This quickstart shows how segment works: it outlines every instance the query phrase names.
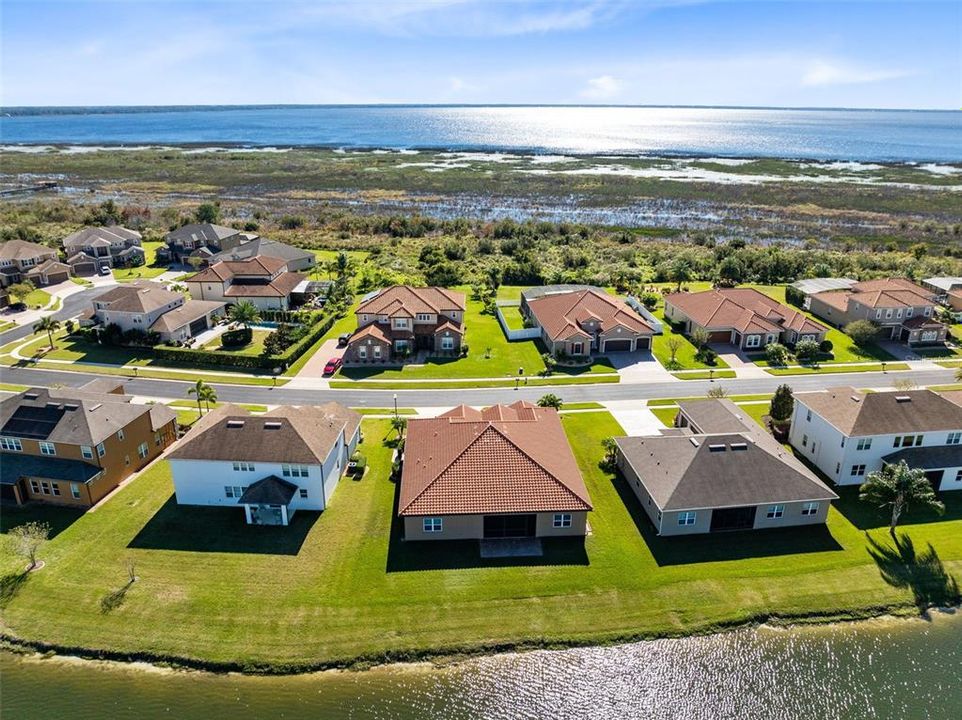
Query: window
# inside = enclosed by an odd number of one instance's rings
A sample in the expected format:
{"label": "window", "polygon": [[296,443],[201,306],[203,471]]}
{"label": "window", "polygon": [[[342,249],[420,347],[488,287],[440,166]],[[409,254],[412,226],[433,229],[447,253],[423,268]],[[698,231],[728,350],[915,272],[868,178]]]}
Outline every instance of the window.
{"label": "window", "polygon": [[808,502],[803,504],[801,512],[802,516],[811,516],[817,514],[819,507],[819,502]]}
{"label": "window", "polygon": [[962,444],[962,432],[950,432],[947,437],[946,445],[955,445]]}
{"label": "window", "polygon": [[857,465],[853,465],[851,469],[850,475],[854,477],[860,477],[865,475],[866,467],[864,464],[859,464]]}
{"label": "window", "polygon": [[449,336],[445,336],[441,338],[441,350],[452,350],[454,347],[454,338]]}
{"label": "window", "polygon": [[245,462],[233,462],[233,470],[239,472],[251,472],[255,471],[255,467],[253,463]]}
{"label": "window", "polygon": [[51,456],[56,455],[56,446],[52,443],[41,441],[39,444],[40,451],[42,455],[46,455]]}
{"label": "window", "polygon": [[746,338],[745,347],[751,348],[755,347],[759,347],[761,343],[761,335],[748,335]]}
{"label": "window", "polygon": [[154,434],[154,438],[155,444],[156,446],[160,446],[162,442],[162,433],[158,432]]}
{"label": "window", "polygon": [[59,483],[51,483],[52,494],[55,496],[60,496],[61,494]]}
{"label": "window", "polygon": [[905,436],[896,436],[893,442],[893,447],[904,447],[921,446],[924,436],[922,435],[907,435]]}
{"label": "window", "polygon": [[40,482],[41,490],[42,494],[47,495],[51,494],[50,482],[43,480]]}
{"label": "window", "polygon": [[806,415],[806,420],[807,422],[811,422],[812,417],[812,413],[811,409],[808,409]]}
{"label": "window", "polygon": [[962,482],[962,470],[958,470],[955,478],[955,482]]}
{"label": "window", "polygon": [[912,317],[914,313],[914,307],[910,307],[906,309],[906,313],[905,314],[906,318],[910,318]]}
{"label": "window", "polygon": [[129,466],[130,464],[130,456],[126,454],[124,458],[125,466]]}
{"label": "window", "polygon": [[922,332],[920,338],[922,342],[935,342],[938,338],[938,331],[932,330],[926,330]]}
{"label": "window", "polygon": [[554,514],[553,519],[553,528],[570,528],[572,524],[572,516],[568,513],[560,513],[558,514]]}
{"label": "window", "polygon": [[224,486],[225,493],[225,497],[230,498],[235,498],[239,499],[242,495],[247,486]]}
{"label": "window", "polygon": [[778,519],[783,517],[784,511],[784,505],[772,505],[768,507],[767,516],[768,519]]}
{"label": "window", "polygon": [[73,498],[78,500],[81,499],[81,494],[79,486],[77,483],[71,483],[71,495]]}
{"label": "window", "polygon": [[139,445],[137,450],[139,458],[146,459],[148,452],[148,442],[144,442]]}
{"label": "window", "polygon": [[885,310],[885,318],[887,319],[891,319],[893,315],[893,311],[890,307]]}
{"label": "window", "polygon": [[443,518],[437,517],[423,518],[423,532],[428,533],[440,533],[443,529]]}
{"label": "window", "polygon": [[373,347],[373,354],[375,359],[380,359],[381,357],[381,345],[377,345]]}
{"label": "window", "polygon": [[840,445],[843,449],[845,447],[846,439],[844,436],[842,436]]}
{"label": "window", "polygon": [[22,445],[19,438],[0,437],[0,448],[5,450],[22,451]]}
{"label": "window", "polygon": [[802,443],[803,447],[807,447],[808,443],[808,438],[807,434],[803,434],[802,441]]}
{"label": "window", "polygon": [[30,482],[31,492],[34,494],[40,494],[41,491],[39,482],[36,480],[31,480]]}
{"label": "window", "polygon": [[284,464],[282,467],[282,475],[285,477],[309,477],[309,466]]}
{"label": "window", "polygon": [[422,313],[418,313],[416,317],[418,321],[426,322],[430,321],[432,316],[429,314]]}
{"label": "window", "polygon": [[125,435],[123,429],[119,429],[117,433],[117,438],[122,441],[125,439]]}
{"label": "window", "polygon": [[304,498],[304,499],[308,498],[308,490],[305,488],[300,488],[299,490],[299,494],[300,498]]}
{"label": "window", "polygon": [[872,438],[860,438],[857,442],[857,450],[862,451],[871,449],[872,443]]}
{"label": "window", "polygon": [[88,459],[93,459],[93,448],[90,446],[81,446],[81,453],[83,458]]}
{"label": "window", "polygon": [[835,474],[838,474],[840,471],[840,462],[837,462],[835,472]]}
{"label": "window", "polygon": [[679,513],[678,518],[678,526],[690,526],[695,524],[697,516],[697,513],[693,511],[688,511]]}
{"label": "window", "polygon": [[924,316],[929,318],[932,314],[932,307],[930,306],[926,306],[923,311]]}
{"label": "window", "polygon": [[395,318],[395,328],[408,328],[408,320],[405,318]]}
{"label": "window", "polygon": [[367,350],[366,346],[359,346],[358,349],[358,355],[359,359],[363,360],[367,358]]}
{"label": "window", "polygon": [[101,443],[96,446],[97,450],[98,457],[104,457],[105,453],[105,447],[104,443]]}
{"label": "window", "polygon": [[879,308],[876,312],[876,319],[881,319],[882,315],[882,310],[880,309]]}
{"label": "window", "polygon": [[897,311],[896,316],[899,319],[901,319],[902,315],[902,310],[900,307]]}

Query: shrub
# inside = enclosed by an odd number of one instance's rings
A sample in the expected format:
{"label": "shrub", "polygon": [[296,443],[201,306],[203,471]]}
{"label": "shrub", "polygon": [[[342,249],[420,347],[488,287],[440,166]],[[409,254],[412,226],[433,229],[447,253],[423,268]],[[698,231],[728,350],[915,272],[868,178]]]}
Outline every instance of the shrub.
{"label": "shrub", "polygon": [[227,347],[241,347],[250,344],[252,340],[253,332],[250,328],[240,328],[240,329],[228,331],[222,334],[220,338],[222,346]]}
{"label": "shrub", "polygon": [[788,350],[785,346],[779,343],[770,343],[765,346],[765,357],[769,365],[776,366],[783,366],[787,365],[789,355]]}
{"label": "shrub", "polygon": [[791,387],[785,384],[779,386],[774,394],[770,404],[769,414],[773,421],[778,422],[786,422],[791,418],[794,407],[794,401]]}
{"label": "shrub", "polygon": [[649,310],[653,310],[657,307],[660,297],[658,293],[648,291],[643,293],[640,299],[642,304]]}
{"label": "shrub", "polygon": [[818,357],[820,349],[819,343],[813,340],[802,340],[796,344],[795,350],[795,354],[798,359],[803,362],[815,362]]}
{"label": "shrub", "polygon": [[820,343],[819,348],[820,352],[826,354],[831,354],[834,348],[833,344],[831,340],[825,339]]}
{"label": "shrub", "polygon": [[467,357],[469,353],[469,346],[467,342],[462,342],[459,352],[461,357]]}
{"label": "shrub", "polygon": [[537,402],[537,405],[541,407],[549,407],[559,410],[563,407],[563,402],[560,397],[552,393],[544,394]]}
{"label": "shrub", "polygon": [[282,228],[289,230],[298,229],[304,227],[306,223],[304,216],[294,215],[285,215],[280,219],[279,223]]}
{"label": "shrub", "polygon": [[717,353],[709,347],[702,347],[696,352],[695,357],[698,361],[708,365],[714,365],[717,360]]}
{"label": "shrub", "polygon": [[878,332],[878,326],[867,320],[857,320],[847,324],[844,328],[844,332],[852,338],[853,342],[860,347],[864,347],[873,344],[876,339]]}
{"label": "shrub", "polygon": [[803,307],[805,296],[801,291],[789,285],[785,290],[785,297],[787,302],[798,307]]}

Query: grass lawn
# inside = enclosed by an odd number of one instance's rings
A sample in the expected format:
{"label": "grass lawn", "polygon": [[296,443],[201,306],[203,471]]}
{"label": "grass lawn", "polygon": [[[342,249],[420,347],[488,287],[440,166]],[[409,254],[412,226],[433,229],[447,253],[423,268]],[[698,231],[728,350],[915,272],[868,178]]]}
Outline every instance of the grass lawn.
{"label": "grass lawn", "polygon": [[[668,368],[671,360],[671,352],[668,346],[669,339],[674,338],[680,341],[681,345],[677,350],[675,356],[677,367],[671,368],[676,370],[689,369],[728,368],[728,364],[718,357],[712,367],[696,359],[696,348],[682,332],[676,331],[670,322],[664,316],[664,301],[660,300],[653,314],[663,325],[663,333],[659,335],[654,335],[652,342],[652,352],[655,357],[664,367]],[[710,288],[710,283],[691,283],[697,288],[692,288],[693,292]],[[658,286],[670,285],[662,283]]]}
{"label": "grass lawn", "polygon": [[227,347],[222,345],[222,335],[215,338],[203,345],[201,349],[210,351],[249,356],[258,356],[263,353],[265,341],[272,331],[259,329],[252,330],[252,341],[245,346]]}
{"label": "grass lawn", "polygon": [[[47,567],[25,578],[5,536],[0,538],[5,633],[16,637],[56,644],[157,656],[170,655],[252,668],[295,669],[357,658],[402,660],[435,653],[553,644],[590,643],[689,633],[770,617],[848,617],[910,607],[911,592],[886,585],[868,552],[865,532],[887,544],[884,518],[845,495],[822,527],[684,538],[657,538],[626,483],[599,469],[601,438],[621,431],[607,413],[569,414],[563,420],[592,498],[591,535],[584,540],[546,540],[544,557],[483,561],[474,542],[402,543],[393,517],[397,487],[387,479],[391,450],[381,441],[391,435],[388,420],[365,420],[363,451],[371,468],[361,481],[342,480],[326,513],[299,512],[290,528],[247,527],[239,508],[193,508],[176,506],[166,463],[158,463],[91,514],[41,507],[3,512],[2,530],[33,519],[51,522],[55,537],[39,552]],[[909,515],[903,528],[920,548],[931,542],[951,574],[962,572],[962,499],[953,498],[943,519]],[[133,561],[139,580],[125,590],[128,560]]]}
{"label": "grass lawn", "polygon": [[20,392],[27,389],[27,386],[5,383],[0,383],[0,391],[9,392]]}
{"label": "grass lawn", "polygon": [[93,283],[85,278],[73,276],[69,279],[76,284],[85,287],[93,287]]}
{"label": "grass lawn", "polygon": [[163,264],[158,265],[156,256],[157,250],[165,244],[163,241],[145,241],[141,243],[145,251],[145,264],[140,266],[125,268],[114,268],[112,272],[114,279],[120,282],[130,281],[140,279],[149,279],[157,277],[168,270],[168,266]]}
{"label": "grass lawn", "polygon": [[16,327],[16,323],[9,321],[0,321],[0,334]]}
{"label": "grass lawn", "polygon": [[[400,383],[396,381],[352,381],[334,380],[330,382],[330,388],[336,389],[395,390],[454,389],[513,387],[517,384],[511,379],[451,381],[429,380]],[[589,374],[580,376],[556,375],[548,377],[529,377],[520,383],[520,387],[531,386],[555,386],[610,383],[619,383],[620,377],[616,375],[599,375]]]}
{"label": "grass lawn", "polygon": [[44,307],[51,301],[51,296],[46,291],[39,289],[35,289],[22,298],[20,299],[31,309],[39,309]]}
{"label": "grass lawn", "polygon": [[[830,364],[821,365],[816,368],[804,366],[797,366],[781,368],[766,368],[767,373],[778,376],[787,375],[826,374],[872,372],[878,372],[884,370],[880,363],[873,364],[840,366],[834,366]],[[911,369],[904,363],[890,362],[885,365],[885,371],[902,371]]]}
{"label": "grass lawn", "polygon": [[[170,407],[177,408],[186,408],[196,410],[197,406],[196,400],[188,399],[183,400],[175,400],[167,403]],[[233,403],[253,413],[265,413],[269,410],[266,405],[238,403]],[[225,403],[215,402],[210,405],[211,409],[215,409]]]}
{"label": "grass lawn", "polygon": [[525,328],[524,322],[524,318],[520,311],[520,306],[501,306],[500,309],[503,315],[508,328],[512,330],[521,330]]}
{"label": "grass lawn", "polygon": [[[362,415],[393,415],[395,412],[394,408],[366,408],[356,407],[352,410]],[[397,415],[414,415],[418,412],[413,408],[397,408]]]}
{"label": "grass lawn", "polygon": [[671,373],[677,378],[681,380],[694,380],[736,378],[736,372],[733,370],[718,370],[713,373],[708,370],[702,370],[691,372],[677,372]]}
{"label": "grass lawn", "polygon": [[[655,407],[676,405],[680,402],[706,399],[703,397],[662,398],[650,400],[646,403],[649,408]],[[766,401],[771,399],[772,394],[757,394],[753,395],[731,395],[726,397],[733,402],[747,402]]]}

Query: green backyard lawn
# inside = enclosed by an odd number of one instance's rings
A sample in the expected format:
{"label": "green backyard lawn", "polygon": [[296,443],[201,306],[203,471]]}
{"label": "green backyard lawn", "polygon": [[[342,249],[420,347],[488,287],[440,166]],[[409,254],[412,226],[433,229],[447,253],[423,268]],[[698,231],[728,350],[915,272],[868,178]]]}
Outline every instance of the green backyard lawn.
{"label": "green backyard lawn", "polygon": [[163,241],[143,241],[142,246],[145,251],[145,265],[126,268],[114,268],[112,272],[114,278],[121,282],[140,279],[151,279],[160,275],[168,269],[167,265],[158,265],[156,256],[157,250],[165,244]]}
{"label": "green backyard lawn", "polygon": [[[392,519],[397,487],[387,479],[391,450],[382,441],[392,435],[387,420],[364,420],[364,445],[369,471],[360,482],[343,478],[324,514],[298,513],[290,527],[247,527],[240,509],[177,507],[166,463],[158,463],[91,514],[41,507],[2,513],[2,530],[34,518],[52,523],[56,535],[40,553],[47,566],[24,577],[5,537],[0,537],[4,632],[16,637],[60,645],[222,662],[236,666],[291,670],[356,658],[401,660],[431,653],[551,644],[590,643],[703,631],[771,616],[852,616],[911,606],[910,592],[887,586],[867,551],[866,532],[888,544],[883,518],[853,500],[850,491],[830,514],[828,527],[666,539],[656,537],[629,487],[599,468],[601,438],[621,432],[609,414],[567,414],[563,420],[594,504],[587,540],[545,540],[543,558],[480,560],[475,542],[402,543]],[[943,520],[909,516],[904,529],[921,549],[930,541],[952,574],[962,572],[962,502],[954,497]],[[125,590],[129,561],[139,579]]]}
{"label": "green backyard lawn", "polygon": [[215,338],[202,346],[202,350],[221,352],[231,354],[254,356],[258,356],[263,353],[265,341],[272,331],[268,330],[254,329],[252,332],[252,341],[246,345],[237,347],[229,346],[223,346],[221,342],[222,335]]}

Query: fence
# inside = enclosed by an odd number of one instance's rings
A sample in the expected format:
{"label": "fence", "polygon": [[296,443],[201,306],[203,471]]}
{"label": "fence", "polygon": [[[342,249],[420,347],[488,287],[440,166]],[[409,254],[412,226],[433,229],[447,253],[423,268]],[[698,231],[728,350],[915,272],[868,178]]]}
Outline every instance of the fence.
{"label": "fence", "polygon": [[655,317],[638,299],[628,294],[626,301],[629,306],[641,315],[652,328],[655,334],[663,334],[663,322]]}
{"label": "fence", "polygon": [[535,339],[541,336],[541,331],[539,327],[512,329],[508,327],[507,321],[502,311],[502,307],[508,307],[514,309],[520,308],[520,303],[508,301],[498,301],[496,304],[496,314],[500,325],[505,335],[509,341],[515,341]]}

